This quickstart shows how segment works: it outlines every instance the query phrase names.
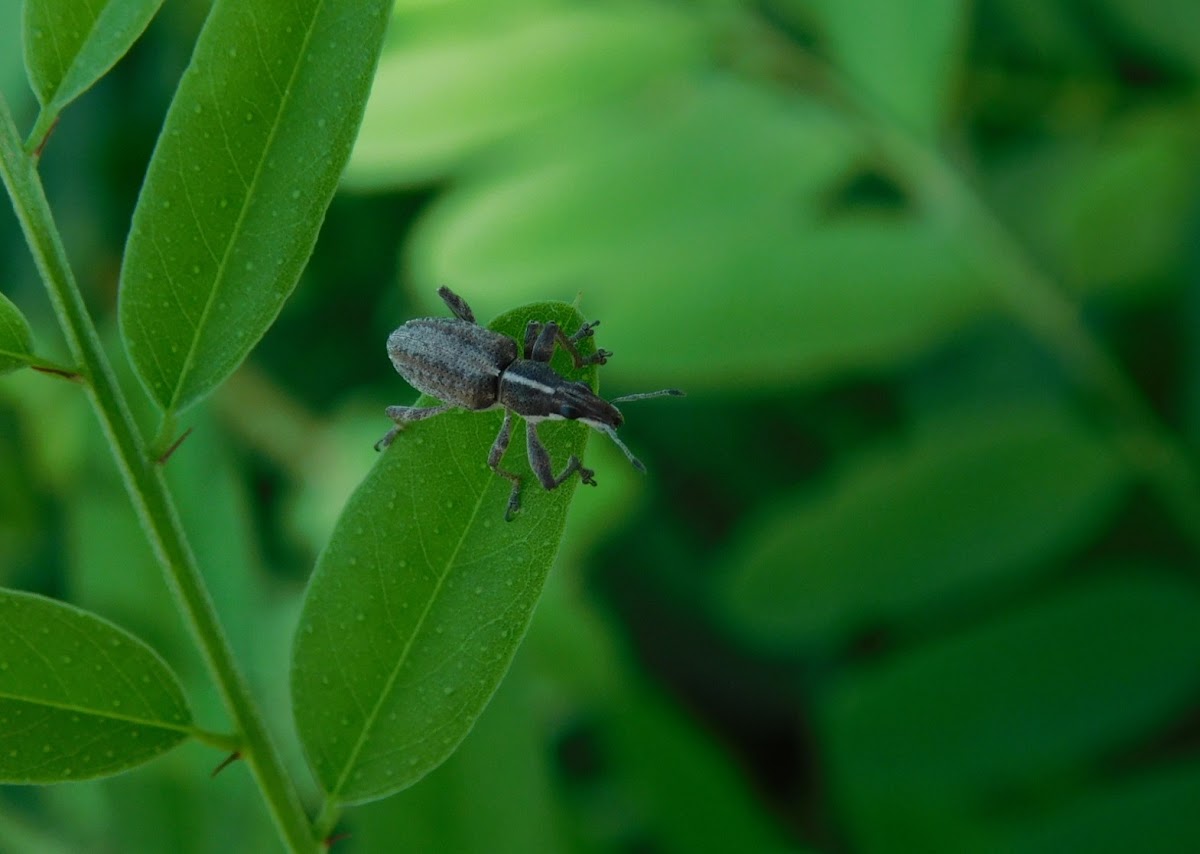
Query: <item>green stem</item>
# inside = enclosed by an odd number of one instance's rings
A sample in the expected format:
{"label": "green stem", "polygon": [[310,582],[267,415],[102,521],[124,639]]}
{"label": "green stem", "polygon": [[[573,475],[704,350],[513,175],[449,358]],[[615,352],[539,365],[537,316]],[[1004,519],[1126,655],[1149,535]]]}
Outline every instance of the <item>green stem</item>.
{"label": "green stem", "polygon": [[30,156],[25,153],[6,101],[0,96],[0,172],[68,342],[133,503],[166,576],[173,595],[192,632],[226,706],[240,733],[242,751],[252,770],[283,840],[292,851],[313,851],[318,849],[302,806],[237,664],[184,532],[160,467],[153,464],[105,353],[71,271],[40,180]]}
{"label": "green stem", "polygon": [[35,163],[39,158],[43,147],[58,121],[59,115],[58,111],[51,112],[44,108],[39,111],[34,127],[28,137],[24,146],[24,151]]}
{"label": "green stem", "polygon": [[1143,476],[1192,545],[1200,551],[1200,473],[1184,447],[1154,411],[1134,382],[1084,323],[1080,305],[1034,259],[969,184],[938,151],[916,139],[860,99],[858,108],[867,119],[881,150],[932,214],[944,220],[980,252],[992,289],[1009,311],[1058,358],[1077,383],[1101,401],[1115,424],[1120,447],[1131,467]]}
{"label": "green stem", "polygon": [[244,749],[241,740],[236,734],[230,734],[214,732],[197,727],[193,727],[188,731],[191,737],[202,743],[228,753],[240,752]]}
{"label": "green stem", "polygon": [[341,817],[342,809],[340,803],[329,797],[324,802],[320,813],[314,823],[315,833],[318,839],[325,840],[331,836]]}

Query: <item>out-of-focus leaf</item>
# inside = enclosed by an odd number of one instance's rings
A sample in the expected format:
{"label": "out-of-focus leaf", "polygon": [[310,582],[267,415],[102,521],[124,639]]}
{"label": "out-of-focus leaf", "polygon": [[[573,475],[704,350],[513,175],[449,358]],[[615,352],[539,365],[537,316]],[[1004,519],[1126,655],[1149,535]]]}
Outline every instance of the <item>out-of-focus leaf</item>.
{"label": "out-of-focus leaf", "polygon": [[28,323],[14,304],[0,292],[0,376],[28,365],[32,354],[32,333]]}
{"label": "out-of-focus leaf", "polygon": [[[446,759],[466,735],[502,679],[527,626],[561,538],[576,478],[551,492],[541,490],[524,460],[518,430],[504,464],[523,478],[521,512],[508,524],[503,520],[510,484],[490,471],[485,461],[500,424],[501,413],[455,412],[409,426],[380,459],[348,503],[310,581],[293,653],[293,701],[299,735],[318,780],[333,801],[368,801],[411,785]],[[577,312],[565,304],[539,303],[505,314],[491,327],[519,339],[528,319],[555,320],[569,330],[583,323]],[[573,422],[546,422],[538,430],[558,469],[571,454],[582,456],[588,428]],[[554,364],[563,374],[595,382],[595,368],[568,371],[569,359],[560,350]],[[380,433],[391,425],[381,416]],[[425,396],[418,405],[433,405]]]}
{"label": "out-of-focus leaf", "polygon": [[166,411],[179,411],[209,392],[236,368],[276,317],[307,260],[356,133],[366,101],[390,6],[385,0],[305,0],[248,4],[236,0],[218,0],[208,19],[170,109],[135,210],[120,283],[120,324],[132,363],[155,401]]}
{"label": "out-of-focus leaf", "polygon": [[45,114],[55,115],[104,75],[129,49],[145,29],[164,0],[101,0],[97,2],[80,2],[76,0],[25,0],[23,27],[25,59],[30,81]]}
{"label": "out-of-focus leaf", "polygon": [[831,60],[865,96],[913,131],[933,136],[942,124],[961,59],[969,4],[959,0],[818,0],[817,6],[824,23]]}
{"label": "out-of-focus leaf", "polygon": [[101,618],[60,602],[25,593],[0,590],[0,779],[7,783],[45,783],[92,778],[116,773],[143,763],[172,748],[188,736],[191,716],[176,677],[156,653],[136,638]]}
{"label": "out-of-focus leaf", "polygon": [[1125,32],[1156,53],[1160,51],[1195,74],[1200,74],[1200,6],[1190,0],[1142,0],[1138,3],[1131,0],[1091,0],[1100,10],[1114,18]]}
{"label": "out-of-focus leaf", "polygon": [[1145,286],[1152,277],[1169,275],[1188,247],[1187,223],[1194,196],[1192,189],[1200,175],[1195,159],[1190,116],[1162,113],[1139,113],[1092,142],[1058,145],[1023,154],[1001,167],[993,177],[995,194],[1008,211],[1008,218],[1077,286],[1091,290]]}
{"label": "out-of-focus leaf", "polygon": [[847,367],[878,364],[927,346],[931,338],[987,303],[987,290],[959,243],[932,225],[909,217],[822,218],[823,197],[846,175],[859,151],[854,135],[835,114],[812,102],[783,99],[729,81],[699,83],[684,96],[602,124],[574,128],[533,157],[444,197],[419,228],[413,243],[414,273],[426,285],[461,282],[483,290],[478,303],[493,310],[527,299],[584,293],[588,314],[604,319],[603,345],[617,353],[605,376],[699,388],[792,386],[801,378]]}
{"label": "out-of-focus leaf", "polygon": [[1027,575],[1090,532],[1111,507],[1127,475],[1115,450],[1054,409],[1028,409],[985,416],[960,417],[937,425],[905,448],[872,456],[840,476],[831,495],[804,495],[771,512],[747,530],[718,597],[737,633],[764,645],[787,648],[836,642],[855,629],[915,617]]}
{"label": "out-of-focus leaf", "polygon": [[[463,19],[457,31],[387,49],[382,61],[346,177],[353,186],[376,187],[437,178],[482,149],[532,123],[583,108],[646,86],[649,82],[696,63],[702,47],[693,19],[669,5],[653,3],[566,7],[511,15],[510,19],[485,28],[474,23],[474,12]],[[402,15],[396,27],[405,26]]]}
{"label": "out-of-focus leaf", "polygon": [[867,851],[930,850],[924,842],[941,834],[943,822],[1001,792],[1010,795],[1134,743],[1153,728],[1185,715],[1200,691],[1200,632],[1200,591],[1193,584],[1139,567],[1135,572],[1100,577],[948,638],[849,676],[824,699],[820,718],[837,798]]}
{"label": "out-of-focus leaf", "polygon": [[[67,519],[70,562],[69,588],[72,601],[120,620],[172,659],[188,686],[201,687],[208,681],[191,639],[175,611],[160,567],[115,472],[107,468],[76,484]],[[246,656],[260,641],[259,611],[264,594],[251,531],[251,514],[220,432],[202,407],[196,414],[196,429],[171,457],[166,473],[198,561],[222,617],[223,626],[237,652]],[[94,458],[104,453],[103,437],[94,436],[91,444]],[[212,712],[221,713],[211,692],[195,692],[198,701],[214,700]]]}
{"label": "out-of-focus leaf", "polygon": [[546,723],[536,713],[537,686],[526,655],[522,652],[473,730],[454,755],[418,785],[394,797],[359,808],[349,815],[352,850],[368,853],[396,849],[413,854],[519,854],[570,850],[562,837],[562,801],[557,799],[551,776],[552,748]]}
{"label": "out-of-focus leaf", "polygon": [[1200,849],[1200,823],[1195,819],[1194,806],[1200,802],[1200,765],[1192,763],[1139,775],[1130,779],[1084,790],[1083,794],[1064,806],[1007,825],[995,846],[986,850],[999,854],[1045,854],[1074,851],[1096,854],[1125,854],[1132,851],[1143,851],[1158,854],[1191,854]]}
{"label": "out-of-focus leaf", "polygon": [[[621,838],[640,838],[652,850],[668,852],[797,851],[753,793],[745,777],[718,742],[666,698],[636,675],[618,650],[612,634],[576,588],[578,580],[555,573],[531,627],[527,648],[536,664],[543,698],[557,719],[572,718],[582,721],[598,755],[593,779],[581,781],[599,803],[588,803],[588,792],[570,792],[581,836],[596,837],[598,829]],[[611,827],[614,801],[623,826]]]}

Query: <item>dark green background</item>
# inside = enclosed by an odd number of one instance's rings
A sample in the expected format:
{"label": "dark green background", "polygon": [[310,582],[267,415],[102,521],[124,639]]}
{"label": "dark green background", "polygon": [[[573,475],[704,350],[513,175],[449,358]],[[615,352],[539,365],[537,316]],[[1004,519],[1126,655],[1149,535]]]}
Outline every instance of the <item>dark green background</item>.
{"label": "dark green background", "polygon": [[[560,560],[511,675],[457,755],[412,790],[347,814],[345,851],[1195,851],[1200,849],[1200,597],[1194,456],[1200,432],[1200,7],[1188,0],[636,2],[402,2],[358,149],[296,293],[240,373],[182,420],[196,428],[168,471],[214,597],[307,793],[313,791],[291,731],[285,664],[303,585],[346,497],[372,464],[386,404],[413,401],[383,353],[387,333],[406,318],[441,311],[433,289],[448,283],[486,318],[525,301],[576,298],[614,357],[600,381],[612,395],[678,384],[689,398],[629,404],[622,435],[650,470],[642,478],[598,435],[587,450],[600,487],[579,490]],[[220,729],[224,719],[167,595],[80,389],[26,370],[0,379],[0,584],[55,595],[101,613],[156,646],[182,675],[200,724]],[[131,54],[63,116],[40,167],[76,272],[124,370],[114,317],[121,251],[148,155],[206,9],[197,1],[168,3]],[[193,744],[130,774],[96,783],[0,790],[0,851],[262,851],[277,843],[244,767],[207,777],[221,756]],[[63,360],[66,351],[8,205],[0,205],[0,287],[33,322],[40,355]],[[0,10],[0,86],[25,128],[35,115],[20,59],[17,3]]]}

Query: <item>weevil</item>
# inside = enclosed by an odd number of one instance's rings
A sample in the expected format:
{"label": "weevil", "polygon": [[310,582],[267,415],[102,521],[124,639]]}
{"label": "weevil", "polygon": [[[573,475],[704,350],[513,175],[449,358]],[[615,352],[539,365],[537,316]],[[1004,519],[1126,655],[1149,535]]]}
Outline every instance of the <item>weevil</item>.
{"label": "weevil", "polygon": [[488,467],[513,485],[504,516],[509,521],[520,508],[520,476],[500,466],[510,443],[515,415],[526,421],[527,453],[532,471],[546,491],[555,489],[576,473],[584,484],[595,485],[594,473],[572,454],[561,474],[554,476],[551,457],[538,436],[537,424],[544,420],[578,420],[610,437],[639,472],[646,469],[615,433],[624,418],[614,403],[683,394],[678,388],[628,395],[607,401],[595,394],[585,382],[566,379],[549,365],[556,346],[560,346],[572,357],[575,367],[605,363],[612,354],[602,348],[585,357],[579,352],[578,343],[593,335],[598,321],[586,323],[568,337],[554,321],[529,321],[525,330],[521,357],[516,339],[479,325],[467,302],[444,286],[437,292],[453,314],[453,318],[421,318],[408,321],[388,336],[387,351],[395,370],[413,387],[443,402],[432,407],[388,406],[385,412],[396,424],[375,446],[378,452],[389,446],[408,423],[424,420],[458,408],[477,411],[504,408],[504,421],[487,457]]}

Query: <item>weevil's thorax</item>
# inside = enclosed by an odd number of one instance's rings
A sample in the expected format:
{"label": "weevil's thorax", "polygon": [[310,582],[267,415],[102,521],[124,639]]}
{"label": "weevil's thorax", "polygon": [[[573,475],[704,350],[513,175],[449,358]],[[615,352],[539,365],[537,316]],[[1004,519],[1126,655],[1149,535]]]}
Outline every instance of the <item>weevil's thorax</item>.
{"label": "weevil's thorax", "polygon": [[581,420],[616,428],[623,422],[623,416],[615,406],[593,393],[586,383],[566,379],[553,370],[547,363],[529,360],[517,360],[512,362],[500,377],[499,403],[529,420],[549,419],[560,420]]}
{"label": "weevil's thorax", "polygon": [[447,403],[471,410],[486,409],[496,405],[499,397],[501,376],[519,354],[516,341],[502,334],[455,318],[423,318],[409,321],[394,331],[388,338],[387,350],[395,369],[409,383],[422,392]]}

